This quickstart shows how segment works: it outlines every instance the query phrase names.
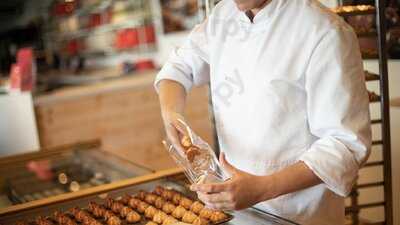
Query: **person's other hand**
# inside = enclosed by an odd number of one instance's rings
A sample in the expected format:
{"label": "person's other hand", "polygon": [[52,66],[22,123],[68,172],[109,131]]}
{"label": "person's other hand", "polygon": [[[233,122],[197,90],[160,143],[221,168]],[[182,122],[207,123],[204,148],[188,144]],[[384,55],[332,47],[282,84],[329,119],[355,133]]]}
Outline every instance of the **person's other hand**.
{"label": "person's other hand", "polygon": [[250,207],[260,202],[276,197],[273,182],[274,184],[273,176],[257,176],[247,173],[236,168],[227,162],[223,152],[220,156],[220,161],[222,165],[232,176],[232,178],[222,183],[208,184],[196,184],[191,186],[191,190],[197,192],[199,199],[205,203],[208,208],[219,210],[238,210]]}
{"label": "person's other hand", "polygon": [[184,117],[180,114],[175,112],[163,112],[162,115],[164,123],[164,125],[167,137],[171,144],[177,149],[182,152],[185,152],[182,145],[180,141],[183,136],[183,135],[187,135],[186,130],[183,125],[179,120],[184,121],[185,121]]}

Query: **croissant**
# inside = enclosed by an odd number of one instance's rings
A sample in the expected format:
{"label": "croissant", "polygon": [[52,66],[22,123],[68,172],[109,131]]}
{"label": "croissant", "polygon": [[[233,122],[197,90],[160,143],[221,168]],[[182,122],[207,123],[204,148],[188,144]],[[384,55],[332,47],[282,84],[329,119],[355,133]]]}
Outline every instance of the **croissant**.
{"label": "croissant", "polygon": [[175,192],[172,197],[172,200],[171,200],[175,205],[179,205],[180,202],[183,197],[180,193],[176,192]]}
{"label": "croissant", "polygon": [[150,204],[154,204],[154,203],[156,200],[158,196],[154,194],[148,193],[145,197],[144,201]]}
{"label": "croissant", "polygon": [[162,224],[164,220],[168,217],[168,215],[162,211],[158,210],[160,211],[157,211],[153,218],[153,221],[159,224]]}
{"label": "croissant", "polygon": [[197,155],[200,155],[200,149],[197,147],[193,146],[189,148],[186,152],[186,156],[188,160],[188,161],[192,163]]}
{"label": "croissant", "polygon": [[149,204],[145,202],[140,201],[137,207],[137,211],[141,213],[144,213],[145,211],[149,206]]}
{"label": "croissant", "polygon": [[183,215],[182,220],[183,222],[191,224],[192,223],[197,219],[197,214],[196,216],[193,212],[189,211],[185,211],[187,212]]}
{"label": "croissant", "polygon": [[114,201],[111,207],[111,210],[116,213],[119,213],[122,209],[124,206],[123,204],[117,201]]}
{"label": "croissant", "polygon": [[166,202],[163,198],[158,196],[155,200],[154,205],[156,208],[161,209]]}
{"label": "croissant", "polygon": [[164,188],[160,186],[156,186],[156,187],[153,192],[155,194],[161,196],[162,193],[165,189]]}
{"label": "croissant", "polygon": [[175,193],[173,190],[163,189],[165,190],[161,193],[161,197],[162,197],[167,200],[171,200],[173,196]]}
{"label": "croissant", "polygon": [[193,213],[199,214],[202,209],[204,208],[204,204],[203,204],[199,201],[195,201],[190,207],[190,211],[195,212]]}
{"label": "croissant", "polygon": [[141,201],[139,199],[135,198],[130,198],[128,204],[128,205],[134,209],[135,209],[137,208]]}
{"label": "croissant", "polygon": [[94,202],[89,202],[88,210],[96,217],[99,218],[97,217],[102,217],[104,213],[106,210],[105,208],[101,206]]}
{"label": "croissant", "polygon": [[91,217],[86,217],[88,218],[85,218],[82,224],[85,225],[102,225],[102,223],[98,221]]}
{"label": "croissant", "polygon": [[28,223],[21,221],[19,221],[14,224],[16,225],[30,225]]}
{"label": "croissant", "polygon": [[150,221],[145,224],[147,225],[158,225],[158,224],[152,221]]}
{"label": "croissant", "polygon": [[206,219],[210,219],[211,215],[212,215],[213,211],[209,209],[204,207],[201,211],[200,210],[199,216]]}
{"label": "croissant", "polygon": [[222,221],[227,219],[227,215],[224,213],[220,211],[216,211],[212,212],[212,213],[210,217],[210,220],[215,223]]}
{"label": "croissant", "polygon": [[121,198],[120,202],[124,204],[125,205],[126,205],[130,202],[129,201],[132,197],[130,195],[126,194]]}
{"label": "croissant", "polygon": [[191,147],[192,145],[192,144],[191,140],[189,136],[184,135],[181,140],[181,144],[185,149]]}
{"label": "croissant", "polygon": [[152,206],[148,206],[150,207],[147,207],[144,213],[145,213],[145,217],[151,219],[152,219],[158,210],[154,207]]}
{"label": "croissant", "polygon": [[170,214],[175,210],[176,206],[170,202],[166,202],[163,206],[162,209],[165,213]]}
{"label": "croissant", "polygon": [[108,218],[107,221],[107,225],[121,225],[122,223],[120,219],[116,216],[112,216]]}
{"label": "croissant", "polygon": [[54,218],[57,223],[61,225],[77,225],[77,223],[65,214],[58,211],[57,210],[54,214]]}
{"label": "croissant", "polygon": [[47,219],[43,217],[38,217],[35,221],[37,225],[54,225],[54,223]]}
{"label": "croissant", "polygon": [[78,222],[82,222],[86,219],[91,217],[86,211],[79,209],[81,208],[75,207],[71,209],[71,212],[72,214]]}
{"label": "croissant", "polygon": [[179,205],[184,207],[186,209],[190,209],[190,208],[193,203],[194,202],[190,199],[186,197],[182,197],[179,203]]}
{"label": "croissant", "polygon": [[122,218],[125,218],[131,211],[132,213],[133,209],[127,206],[125,206],[121,209],[120,214]]}
{"label": "croissant", "polygon": [[135,223],[140,221],[141,220],[141,216],[136,212],[134,211],[132,211],[128,213],[126,217],[126,221],[129,223]]}
{"label": "croissant", "polygon": [[172,211],[172,216],[178,219],[182,218],[185,213],[186,213],[186,209],[184,207],[180,206],[178,206],[178,208],[177,206],[173,212]]}
{"label": "croissant", "polygon": [[145,198],[145,197],[148,193],[145,191],[142,190],[138,192],[135,197],[143,201]]}
{"label": "croissant", "polygon": [[115,201],[111,198],[107,198],[105,202],[105,207],[109,209],[111,209],[112,206],[114,202]]}
{"label": "croissant", "polygon": [[163,225],[170,225],[174,224],[178,222],[178,220],[177,220],[173,217],[172,216],[168,216],[164,221],[162,224]]}
{"label": "croissant", "polygon": [[209,220],[199,217],[197,217],[193,222],[192,224],[195,225],[208,225],[210,224]]}
{"label": "croissant", "polygon": [[103,218],[106,220],[107,220],[112,217],[115,217],[115,214],[113,212],[109,210],[105,210],[103,214]]}

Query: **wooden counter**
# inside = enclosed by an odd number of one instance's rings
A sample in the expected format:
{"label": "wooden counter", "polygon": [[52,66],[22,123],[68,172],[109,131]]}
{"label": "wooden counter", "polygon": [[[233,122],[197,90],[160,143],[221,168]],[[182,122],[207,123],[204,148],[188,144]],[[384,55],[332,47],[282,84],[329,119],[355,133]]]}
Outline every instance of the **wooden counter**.
{"label": "wooden counter", "polygon": [[[65,88],[61,90],[35,98],[34,101],[41,146],[45,148],[94,139],[100,139],[104,150],[110,151],[116,154],[134,162],[156,170],[171,168],[176,166],[162,146],[161,141],[165,137],[157,95],[153,87],[154,78],[157,70],[136,75],[84,86]],[[193,90],[189,97],[186,115],[189,122],[196,132],[207,141],[211,143],[212,138],[208,110],[208,97],[206,87]]]}

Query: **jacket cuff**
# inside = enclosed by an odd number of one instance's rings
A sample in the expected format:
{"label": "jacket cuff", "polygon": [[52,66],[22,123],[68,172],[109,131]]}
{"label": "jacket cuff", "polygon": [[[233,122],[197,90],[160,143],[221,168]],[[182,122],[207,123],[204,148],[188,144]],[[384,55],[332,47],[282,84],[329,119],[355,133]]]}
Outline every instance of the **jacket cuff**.
{"label": "jacket cuff", "polygon": [[345,197],[350,194],[351,191],[357,177],[359,167],[352,153],[344,144],[332,137],[328,137],[319,140],[312,145],[309,150],[302,155],[299,160],[304,162],[314,173],[317,176],[322,180],[329,189],[338,195]]}

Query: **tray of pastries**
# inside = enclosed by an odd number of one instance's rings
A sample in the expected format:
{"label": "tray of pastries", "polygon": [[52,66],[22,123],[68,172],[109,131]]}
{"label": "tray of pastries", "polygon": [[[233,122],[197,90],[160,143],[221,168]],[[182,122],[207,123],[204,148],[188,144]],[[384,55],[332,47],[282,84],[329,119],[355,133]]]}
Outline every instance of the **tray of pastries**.
{"label": "tray of pastries", "polygon": [[234,218],[233,216],[225,212],[208,209],[200,202],[177,190],[160,186],[156,186],[152,192],[141,190],[134,194],[126,194],[113,198],[109,197],[101,202],[91,201],[84,207],[73,207],[64,212],[58,211],[53,212],[50,216],[42,217],[38,217],[32,221],[19,221],[14,225],[110,225],[126,225],[130,224],[147,225],[170,225],[182,223],[197,225],[214,225],[224,223]]}

